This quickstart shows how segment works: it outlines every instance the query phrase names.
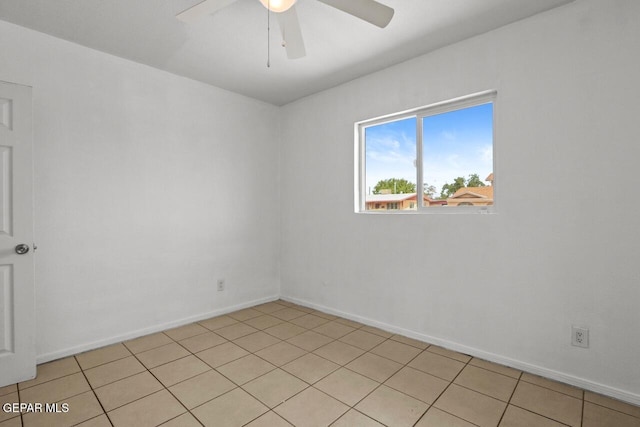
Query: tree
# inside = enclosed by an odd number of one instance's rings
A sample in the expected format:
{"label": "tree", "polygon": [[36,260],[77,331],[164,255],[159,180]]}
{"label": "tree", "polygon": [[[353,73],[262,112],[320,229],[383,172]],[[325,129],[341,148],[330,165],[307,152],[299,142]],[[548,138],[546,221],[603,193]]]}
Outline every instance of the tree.
{"label": "tree", "polygon": [[486,186],[480,179],[478,175],[479,174],[470,174],[466,184],[466,187],[482,187]]}
{"label": "tree", "polygon": [[416,193],[416,186],[415,184],[404,179],[390,178],[391,179],[382,180],[377,183],[374,187],[373,194],[380,194],[382,190],[391,190],[391,194],[401,194]]}
{"label": "tree", "polygon": [[435,194],[437,190],[435,186],[426,184],[425,182],[423,185],[424,187],[424,194],[431,199],[435,198]]}
{"label": "tree", "polygon": [[453,184],[445,183],[442,188],[440,196],[441,199],[446,199],[452,196],[457,191],[461,188],[466,187],[482,187],[486,185],[479,178],[478,174],[470,174],[466,180],[464,177],[459,177],[455,178]]}

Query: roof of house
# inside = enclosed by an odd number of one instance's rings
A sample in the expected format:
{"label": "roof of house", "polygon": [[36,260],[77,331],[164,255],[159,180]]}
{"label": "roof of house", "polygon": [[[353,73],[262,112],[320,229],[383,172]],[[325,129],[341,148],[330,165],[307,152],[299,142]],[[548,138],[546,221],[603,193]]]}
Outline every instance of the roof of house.
{"label": "roof of house", "polygon": [[493,199],[493,186],[485,186],[483,187],[463,187],[457,190],[451,198],[474,198]]}
{"label": "roof of house", "polygon": [[403,194],[371,194],[366,196],[366,202],[397,202],[416,198],[416,193],[405,193]]}

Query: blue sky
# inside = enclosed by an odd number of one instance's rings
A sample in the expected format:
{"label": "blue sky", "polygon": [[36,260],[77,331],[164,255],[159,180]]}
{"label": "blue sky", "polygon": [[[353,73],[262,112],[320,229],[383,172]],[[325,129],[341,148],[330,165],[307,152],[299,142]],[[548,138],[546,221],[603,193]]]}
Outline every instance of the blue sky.
{"label": "blue sky", "polygon": [[[424,181],[430,185],[434,185],[439,193],[443,184],[452,182],[454,178],[475,173],[483,180],[492,172],[493,164],[493,132],[492,125],[493,105],[490,103],[426,117],[423,121],[423,158]],[[366,189],[368,194],[379,180],[391,178],[403,178],[416,183],[416,171],[414,166],[416,137],[416,117],[373,126],[366,129]]]}

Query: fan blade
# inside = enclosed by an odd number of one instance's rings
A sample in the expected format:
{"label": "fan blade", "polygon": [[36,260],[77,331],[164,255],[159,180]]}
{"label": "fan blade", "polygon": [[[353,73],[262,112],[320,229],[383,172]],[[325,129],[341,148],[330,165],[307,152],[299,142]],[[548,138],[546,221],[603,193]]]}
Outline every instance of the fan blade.
{"label": "fan blade", "polygon": [[279,24],[283,39],[285,42],[285,47],[288,59],[297,59],[306,56],[305,48],[301,30],[296,10],[294,5],[286,11],[277,14]]}
{"label": "fan blade", "polygon": [[374,0],[318,0],[323,3],[324,3],[363,20],[384,29],[391,21],[395,10]]}
{"label": "fan blade", "polygon": [[192,22],[206,15],[212,14],[236,1],[237,0],[204,0],[200,2],[176,15],[176,18],[184,22]]}

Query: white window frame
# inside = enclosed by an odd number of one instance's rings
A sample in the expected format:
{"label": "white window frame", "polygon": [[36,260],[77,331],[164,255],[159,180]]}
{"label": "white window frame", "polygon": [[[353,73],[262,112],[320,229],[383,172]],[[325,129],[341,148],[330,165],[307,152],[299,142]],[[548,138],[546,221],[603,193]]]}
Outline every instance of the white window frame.
{"label": "white window frame", "polygon": [[[496,170],[496,141],[497,91],[489,90],[409,110],[359,122],[354,125],[354,155],[355,161],[354,188],[355,212],[360,213],[384,215],[423,214],[496,214],[497,188],[495,178],[498,174]],[[423,118],[430,116],[453,111],[489,103],[493,103],[493,136],[492,147],[493,151],[494,197],[493,205],[487,206],[424,206],[421,197],[420,191],[423,187]],[[374,211],[366,210],[366,159],[365,130],[369,127],[405,119],[416,117],[416,191],[416,210],[394,210]]]}

